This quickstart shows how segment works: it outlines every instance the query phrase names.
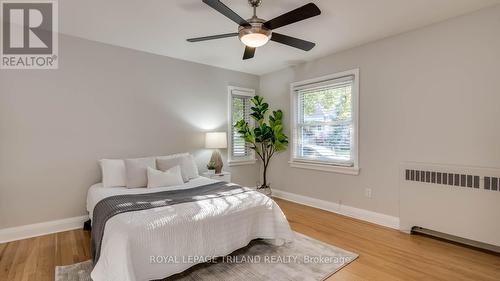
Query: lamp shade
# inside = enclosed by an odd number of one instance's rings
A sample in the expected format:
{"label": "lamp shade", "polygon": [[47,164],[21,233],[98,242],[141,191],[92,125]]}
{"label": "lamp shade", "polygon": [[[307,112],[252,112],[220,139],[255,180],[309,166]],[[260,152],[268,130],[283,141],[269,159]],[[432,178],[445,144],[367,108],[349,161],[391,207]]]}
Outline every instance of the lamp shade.
{"label": "lamp shade", "polygon": [[206,133],[205,142],[205,148],[216,149],[223,148],[227,148],[227,137],[226,132],[208,132]]}

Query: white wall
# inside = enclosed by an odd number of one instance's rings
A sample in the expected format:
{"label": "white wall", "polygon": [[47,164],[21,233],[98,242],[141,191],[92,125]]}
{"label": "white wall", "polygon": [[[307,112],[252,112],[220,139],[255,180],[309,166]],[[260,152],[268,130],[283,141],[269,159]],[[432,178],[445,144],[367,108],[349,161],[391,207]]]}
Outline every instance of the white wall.
{"label": "white wall", "polygon": [[[60,36],[59,70],[0,70],[0,229],[15,226],[84,215],[87,188],[101,179],[96,160],[107,157],[115,158],[162,155],[186,151],[194,152],[201,168],[208,161],[211,151],[199,149],[204,145],[204,130],[227,130],[227,85],[258,88],[259,81],[257,76],[246,74],[112,46],[66,36]],[[233,181],[244,184],[255,184],[258,167],[254,165],[227,169],[233,171]]]}
{"label": "white wall", "polygon": [[[289,83],[360,67],[360,176],[353,176],[293,168],[288,166],[289,154],[285,153],[274,159],[270,168],[270,182],[273,187],[285,191],[395,216],[399,215],[398,207],[399,191],[398,187],[400,163],[407,161],[492,167],[500,167],[500,118],[500,5],[438,24],[325,57],[312,62],[261,76],[260,90],[273,107],[283,109],[286,114],[290,112]],[[373,188],[371,200],[363,195],[365,188]],[[289,125],[289,115],[284,122]]]}

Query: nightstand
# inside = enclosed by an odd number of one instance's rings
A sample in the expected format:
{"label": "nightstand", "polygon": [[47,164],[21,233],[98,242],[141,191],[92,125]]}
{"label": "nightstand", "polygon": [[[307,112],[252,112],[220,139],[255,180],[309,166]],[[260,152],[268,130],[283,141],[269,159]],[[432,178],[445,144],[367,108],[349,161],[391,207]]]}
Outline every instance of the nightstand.
{"label": "nightstand", "polygon": [[205,177],[212,179],[224,181],[229,182],[231,182],[231,173],[229,172],[224,171],[219,174],[210,174],[207,172],[202,173],[202,176]]}

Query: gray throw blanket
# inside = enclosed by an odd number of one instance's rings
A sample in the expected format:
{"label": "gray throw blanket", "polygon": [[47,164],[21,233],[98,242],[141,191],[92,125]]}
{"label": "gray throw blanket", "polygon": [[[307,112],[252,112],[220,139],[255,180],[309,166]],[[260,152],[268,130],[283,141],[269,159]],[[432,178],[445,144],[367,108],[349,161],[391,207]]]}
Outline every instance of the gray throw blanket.
{"label": "gray throw blanket", "polygon": [[94,266],[99,259],[102,239],[106,222],[115,215],[122,213],[149,209],[174,205],[182,203],[199,201],[204,200],[229,196],[252,191],[251,189],[232,184],[225,182],[219,182],[189,189],[165,191],[154,193],[136,194],[120,195],[108,197],[98,202],[94,209],[92,221],[91,244],[91,250]]}

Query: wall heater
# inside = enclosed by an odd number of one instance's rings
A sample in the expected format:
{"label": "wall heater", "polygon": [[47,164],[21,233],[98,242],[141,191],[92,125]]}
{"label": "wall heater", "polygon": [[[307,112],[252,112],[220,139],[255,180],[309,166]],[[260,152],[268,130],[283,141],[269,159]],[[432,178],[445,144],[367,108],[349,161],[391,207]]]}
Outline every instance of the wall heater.
{"label": "wall heater", "polygon": [[493,251],[500,252],[500,169],[418,163],[403,163],[401,167],[400,190],[400,227],[402,231],[410,233],[421,233]]}

